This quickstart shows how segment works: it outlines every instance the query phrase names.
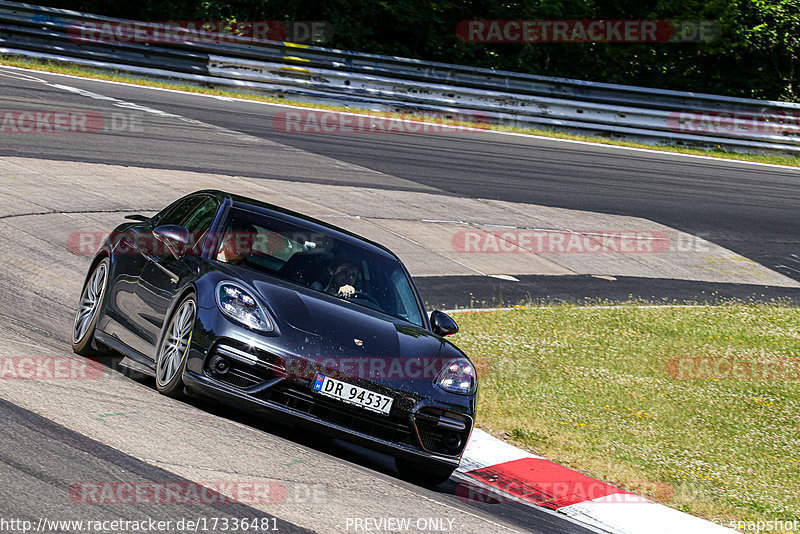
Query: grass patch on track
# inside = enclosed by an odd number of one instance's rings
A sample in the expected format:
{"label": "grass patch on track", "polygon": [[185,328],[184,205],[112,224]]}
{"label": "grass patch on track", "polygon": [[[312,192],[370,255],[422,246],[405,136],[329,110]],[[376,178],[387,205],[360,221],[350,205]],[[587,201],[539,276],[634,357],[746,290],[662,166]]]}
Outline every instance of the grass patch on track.
{"label": "grass patch on track", "polygon": [[155,87],[201,94],[206,94],[287,105],[405,119],[417,120],[439,124],[446,124],[572,140],[661,151],[671,153],[679,153],[796,167],[800,167],[800,158],[792,155],[776,155],[744,154],[720,150],[708,150],[700,148],[652,145],[602,137],[581,135],[546,129],[515,127],[447,120],[409,113],[398,113],[384,112],[354,107],[326,105],[292,100],[288,98],[264,96],[245,92],[220,89],[189,84],[178,80],[173,82],[152,80],[122,72],[106,72],[58,62],[4,55],[0,55],[0,65],[5,65],[89,78],[135,84],[150,87]]}
{"label": "grass patch on track", "polygon": [[733,303],[716,307],[639,307],[634,304],[610,307],[557,305],[492,312],[456,314],[462,331],[451,339],[480,362],[481,373],[477,424],[485,430],[554,461],[694,515],[720,521],[786,519],[800,518],[800,366],[800,309],[779,303],[761,304]]}

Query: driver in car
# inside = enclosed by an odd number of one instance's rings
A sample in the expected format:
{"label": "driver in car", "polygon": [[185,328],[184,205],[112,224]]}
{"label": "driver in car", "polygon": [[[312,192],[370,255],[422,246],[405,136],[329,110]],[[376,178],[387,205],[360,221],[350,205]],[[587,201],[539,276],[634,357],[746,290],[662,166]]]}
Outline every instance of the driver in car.
{"label": "driver in car", "polygon": [[358,275],[358,267],[353,263],[348,261],[344,261],[337,266],[333,271],[327,286],[323,288],[321,282],[316,282],[311,286],[313,289],[322,290],[327,293],[345,298],[351,298],[356,292],[354,285]]}

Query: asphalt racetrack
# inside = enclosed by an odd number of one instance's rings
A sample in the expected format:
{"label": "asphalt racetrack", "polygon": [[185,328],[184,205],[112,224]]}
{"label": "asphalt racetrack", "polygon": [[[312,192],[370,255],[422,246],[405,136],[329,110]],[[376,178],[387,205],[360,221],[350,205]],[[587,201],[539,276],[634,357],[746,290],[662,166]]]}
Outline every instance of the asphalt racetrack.
{"label": "asphalt racetrack", "polygon": [[[275,127],[275,116],[285,108],[0,68],[0,110],[87,110],[105,117],[106,129],[93,134],[0,134],[0,292],[0,314],[4,328],[0,351],[6,357],[54,358],[74,362],[69,339],[74,308],[91,256],[68,250],[69,238],[77,232],[109,231],[129,212],[152,213],[186,192],[210,186],[293,203],[287,206],[395,239],[427,302],[442,307],[507,304],[530,298],[567,300],[644,298],[712,301],[729,297],[800,299],[800,170],[727,162],[483,132],[296,134]],[[593,531],[548,511],[511,502],[487,503],[465,501],[457,496],[458,474],[439,488],[420,487],[397,478],[389,458],[350,445],[275,426],[221,406],[200,401],[179,402],[157,395],[152,378],[107,369],[87,380],[0,380],[0,411],[6,424],[0,447],[3,518],[70,520],[217,518],[273,518],[278,532],[353,532],[354,518],[432,518],[456,532],[584,533]],[[635,267],[617,268],[614,257],[545,258],[504,277],[486,276],[492,270],[418,239],[419,229],[473,218],[502,224],[506,214],[523,229],[526,207],[574,221],[646,221],[710,242],[715,260],[696,260],[691,251],[674,256],[682,267],[671,270],[671,261],[638,260]],[[76,489],[97,481],[247,484],[268,481],[278,498],[238,504],[100,504],[76,497]],[[746,270],[712,268],[723,257],[752,262]],[[484,260],[493,270],[512,261],[505,258]]]}

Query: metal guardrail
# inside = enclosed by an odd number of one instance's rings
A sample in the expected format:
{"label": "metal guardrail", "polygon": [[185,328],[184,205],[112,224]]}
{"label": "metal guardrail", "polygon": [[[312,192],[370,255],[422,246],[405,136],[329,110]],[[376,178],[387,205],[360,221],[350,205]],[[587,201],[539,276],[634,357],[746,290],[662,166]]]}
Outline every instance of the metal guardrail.
{"label": "metal guardrail", "polygon": [[[620,137],[652,143],[720,147],[740,151],[800,153],[800,104],[756,100],[546,77],[278,42],[241,39],[235,43],[212,43],[193,41],[158,43],[117,42],[112,45],[78,40],[68,29],[84,23],[105,23],[133,22],[70,11],[0,0],[0,53],[36,57],[77,64],[98,69],[122,71],[148,77],[177,79],[192,83],[225,87],[313,102],[344,104],[383,110],[414,110],[437,113],[462,113],[500,124],[563,130],[593,135]],[[738,119],[725,119],[725,114],[738,114]]]}

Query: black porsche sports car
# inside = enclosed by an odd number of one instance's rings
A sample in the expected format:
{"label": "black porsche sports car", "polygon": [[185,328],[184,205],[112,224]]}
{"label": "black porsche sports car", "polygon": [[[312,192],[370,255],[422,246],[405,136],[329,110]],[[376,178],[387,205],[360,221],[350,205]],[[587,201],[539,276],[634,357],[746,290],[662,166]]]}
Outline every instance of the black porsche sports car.
{"label": "black porsche sports car", "polygon": [[107,237],[94,258],[85,281],[73,329],[73,350],[80,355],[132,359],[153,369],[158,392],[172,396],[194,393],[380,450],[394,456],[399,473],[424,483],[440,483],[457,467],[472,430],[476,405],[477,375],[469,358],[444,337],[459,330],[454,320],[438,310],[427,316],[416,288],[402,262],[385,247],[321,221],[242,196],[211,190],[197,192],[179,199],[152,218],[133,214]]}

